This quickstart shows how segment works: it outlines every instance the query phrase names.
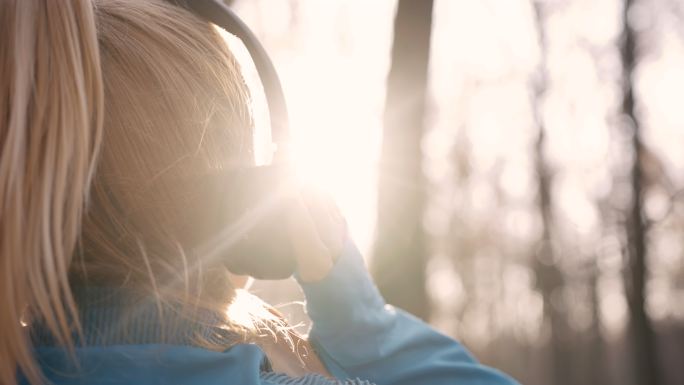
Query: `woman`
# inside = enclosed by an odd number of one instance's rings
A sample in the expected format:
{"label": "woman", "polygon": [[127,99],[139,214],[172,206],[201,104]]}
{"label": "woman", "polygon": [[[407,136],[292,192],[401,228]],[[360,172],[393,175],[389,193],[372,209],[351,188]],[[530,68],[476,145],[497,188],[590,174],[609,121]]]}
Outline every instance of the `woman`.
{"label": "woman", "polygon": [[[207,258],[202,246],[225,227],[217,208],[233,205],[217,187],[226,172],[254,165],[249,96],[237,63],[215,28],[181,9],[160,0],[7,0],[0,3],[0,147],[0,257],[2,286],[0,305],[0,383],[111,384],[328,384],[340,380],[352,383],[399,384],[511,384],[513,380],[476,362],[462,346],[400,311],[386,306],[369,278],[357,249],[345,236],[344,223],[323,200],[288,197],[287,228],[297,262],[297,277],[307,297],[307,308],[314,325],[307,342],[295,335],[274,311],[253,297],[238,293],[246,278],[229,273],[226,258]],[[224,311],[230,303],[246,304],[241,311]]]}

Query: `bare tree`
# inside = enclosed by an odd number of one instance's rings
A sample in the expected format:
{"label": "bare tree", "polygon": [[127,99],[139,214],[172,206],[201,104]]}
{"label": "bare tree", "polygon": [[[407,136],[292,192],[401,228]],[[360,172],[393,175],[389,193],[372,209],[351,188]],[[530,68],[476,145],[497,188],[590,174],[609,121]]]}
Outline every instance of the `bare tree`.
{"label": "bare tree", "polygon": [[642,206],[644,197],[643,168],[644,147],[642,141],[640,123],[635,111],[635,100],[633,84],[634,72],[637,62],[637,39],[635,31],[629,22],[629,14],[635,0],[625,0],[623,11],[623,28],[620,47],[623,70],[622,85],[623,89],[622,112],[632,130],[632,142],[633,160],[630,177],[631,203],[625,224],[627,236],[626,261],[624,280],[629,313],[629,332],[631,337],[635,372],[638,384],[659,385],[661,380],[658,366],[657,349],[653,327],[645,308],[645,288],[647,280],[647,251],[646,234],[648,229],[644,219]]}
{"label": "bare tree", "polygon": [[427,318],[429,309],[425,285],[426,247],[422,221],[425,203],[425,180],[422,170],[422,156],[421,145],[424,129],[425,102],[433,4],[433,0],[399,0],[395,19],[390,71],[388,76],[378,196],[378,215],[377,234],[372,269],[380,289],[389,302],[423,318]]}

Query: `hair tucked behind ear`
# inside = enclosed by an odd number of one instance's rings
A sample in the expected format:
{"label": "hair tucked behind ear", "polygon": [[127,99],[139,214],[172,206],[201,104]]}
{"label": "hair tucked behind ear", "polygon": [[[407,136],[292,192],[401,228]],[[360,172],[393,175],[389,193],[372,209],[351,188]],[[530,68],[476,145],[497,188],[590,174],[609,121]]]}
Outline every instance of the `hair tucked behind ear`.
{"label": "hair tucked behind ear", "polygon": [[68,269],[80,232],[81,219],[93,175],[102,132],[103,90],[93,6],[89,0],[52,1],[48,0],[3,0],[0,7],[0,286],[0,384],[15,385],[18,368],[34,385],[41,382],[40,371],[33,357],[28,332],[20,321],[26,317],[43,319],[46,325],[61,344],[72,346],[71,320],[78,320],[68,285]]}

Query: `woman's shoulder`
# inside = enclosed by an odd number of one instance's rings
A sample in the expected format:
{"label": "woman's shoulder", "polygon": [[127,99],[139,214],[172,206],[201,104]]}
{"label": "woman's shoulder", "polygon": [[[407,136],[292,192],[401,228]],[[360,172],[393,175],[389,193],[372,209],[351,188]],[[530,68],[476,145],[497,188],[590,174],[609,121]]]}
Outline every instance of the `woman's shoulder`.
{"label": "woman's shoulder", "polygon": [[191,346],[156,344],[93,346],[75,348],[75,361],[65,349],[57,347],[39,347],[35,349],[36,357],[46,377],[51,383],[64,385],[79,384],[149,384],[156,383],[193,385],[232,384],[257,385],[261,384],[261,375],[264,358],[263,352],[255,345],[237,345],[223,352],[214,351]]}
{"label": "woman's shoulder", "polygon": [[372,385],[362,380],[334,380],[315,373],[296,378],[283,374],[264,370],[264,353],[257,345],[245,344],[237,345],[223,352],[218,352],[190,346],[154,344],[148,345],[120,345],[96,347],[82,347],[76,349],[77,367],[66,350],[56,347],[40,347],[35,349],[37,358],[48,380],[54,384],[67,385],[88,383],[92,385],[122,383],[158,383],[191,385],[195,384],[210,385],[214,384],[267,385]]}

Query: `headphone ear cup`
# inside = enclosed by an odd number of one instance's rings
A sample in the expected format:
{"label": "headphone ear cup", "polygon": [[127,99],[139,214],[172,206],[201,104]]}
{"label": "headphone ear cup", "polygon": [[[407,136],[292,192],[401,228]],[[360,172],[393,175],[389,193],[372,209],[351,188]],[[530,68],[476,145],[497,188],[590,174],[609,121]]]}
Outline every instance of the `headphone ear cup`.
{"label": "headphone ear cup", "polygon": [[224,258],[226,267],[234,274],[249,275],[258,279],[284,279],[290,277],[296,270],[296,260],[287,227],[289,207],[292,201],[294,184],[286,167],[280,166],[263,166],[241,171],[227,186],[224,201],[231,207],[226,210],[228,228],[233,228],[237,237],[233,245],[227,248]]}
{"label": "headphone ear cup", "polygon": [[248,275],[258,279],[286,279],[294,273],[296,268],[296,261],[285,226],[285,217],[281,215],[269,215],[241,238],[230,252],[225,265],[233,274]]}
{"label": "headphone ear cup", "polygon": [[[225,210],[219,213],[220,226],[226,224],[228,231],[220,230],[216,238],[200,250],[213,255],[218,252],[220,257],[225,257],[225,265],[235,274],[248,274],[258,278],[272,279],[287,278],[295,271],[296,261],[287,231],[287,214],[288,198],[280,196],[282,188],[287,189],[291,179],[286,166],[265,166],[237,172],[237,178],[226,178],[230,181],[225,187],[222,183],[220,191],[224,194]],[[278,75],[267,53],[251,30],[221,0],[168,0],[173,4],[183,7],[206,21],[216,24],[239,38],[248,50],[261,80],[267,100],[271,125],[271,134],[278,146],[286,147],[288,132],[288,115],[284,96]],[[287,159],[285,150],[279,149],[276,159]],[[216,217],[209,212],[211,219]],[[269,210],[264,210],[264,206],[268,206]]]}

